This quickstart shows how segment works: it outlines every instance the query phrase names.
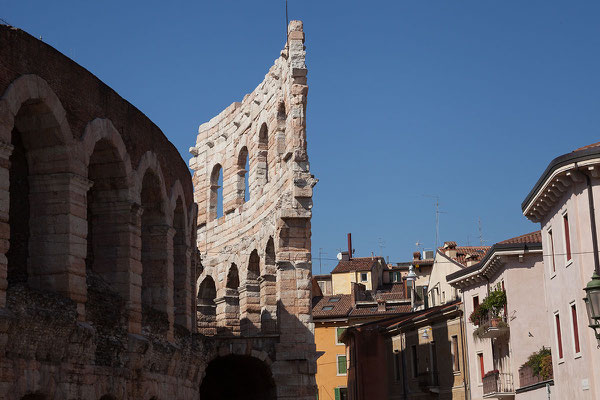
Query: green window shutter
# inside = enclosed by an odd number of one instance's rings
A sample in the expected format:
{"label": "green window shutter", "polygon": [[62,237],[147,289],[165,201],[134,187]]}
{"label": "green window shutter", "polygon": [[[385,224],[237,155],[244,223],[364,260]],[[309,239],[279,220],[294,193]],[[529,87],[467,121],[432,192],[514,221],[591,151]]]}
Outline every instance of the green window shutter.
{"label": "green window shutter", "polygon": [[341,343],[340,336],[345,332],[346,328],[336,328],[336,333],[337,339],[336,343]]}
{"label": "green window shutter", "polygon": [[347,365],[346,356],[339,356],[338,359],[338,373],[341,374],[346,374],[347,372]]}
{"label": "green window shutter", "polygon": [[334,390],[335,400],[340,400],[341,398],[340,394],[340,390],[339,388],[335,388]]}

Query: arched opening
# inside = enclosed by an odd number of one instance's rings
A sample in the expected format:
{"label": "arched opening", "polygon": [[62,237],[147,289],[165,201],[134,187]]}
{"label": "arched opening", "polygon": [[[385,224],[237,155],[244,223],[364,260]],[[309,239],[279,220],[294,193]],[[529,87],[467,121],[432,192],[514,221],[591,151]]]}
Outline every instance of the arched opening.
{"label": "arched opening", "polygon": [[266,123],[263,123],[260,128],[258,142],[259,153],[258,160],[258,171],[264,178],[265,183],[269,182],[269,171],[268,162],[269,164],[268,149],[269,144],[268,129]]}
{"label": "arched opening", "polygon": [[220,357],[210,362],[207,367],[205,376],[200,387],[200,398],[214,400],[274,400],[277,398],[276,393],[276,388],[272,373],[268,365],[264,362],[254,357],[237,355],[227,355],[229,356]]}
{"label": "arched opening", "polygon": [[171,228],[166,224],[165,211],[160,181],[155,173],[147,171],[144,176],[142,185],[141,200],[142,211],[141,222],[142,247],[141,251],[142,271],[142,324],[144,328],[159,334],[167,334],[173,322],[172,308],[173,304],[172,287],[165,283],[172,282],[173,275],[169,276],[168,243]]}
{"label": "arched opening", "polygon": [[243,334],[247,335],[257,333],[260,329],[260,287],[258,281],[260,274],[260,258],[256,249],[250,253],[246,277],[245,284],[240,294],[240,306],[242,315],[241,329]]}
{"label": "arched opening", "polygon": [[175,323],[190,330],[191,326],[188,316],[189,304],[188,300],[191,280],[189,264],[188,247],[186,243],[185,222],[185,218],[182,198],[180,196],[176,202],[173,219],[173,227],[175,230],[173,241],[173,258],[174,262],[173,266],[174,276],[174,291]]}
{"label": "arched opening", "polygon": [[205,334],[214,333],[211,328],[214,328],[216,320],[216,286],[212,276],[206,276],[202,282],[199,289],[197,301],[197,323],[199,332]]}
{"label": "arched opening", "polygon": [[276,260],[274,241],[272,237],[270,237],[267,243],[265,251],[265,265],[263,269],[264,271],[259,280],[260,281],[261,317],[261,330],[266,333],[276,332],[276,312],[277,308],[276,289],[276,267],[275,258]]}
{"label": "arched opening", "polygon": [[232,263],[227,274],[225,289],[222,297],[216,300],[217,306],[217,324],[221,331],[229,333],[239,333],[240,325],[240,308],[239,285],[240,285],[238,269],[235,263]]}
{"label": "arched opening", "polygon": [[[10,232],[7,259],[7,278],[9,285],[28,283],[31,287],[60,292],[64,294],[85,298],[85,291],[73,287],[69,275],[71,269],[79,260],[71,245],[74,225],[83,222],[83,216],[74,216],[72,212],[75,204],[74,199],[84,199],[86,187],[74,184],[75,188],[70,186],[78,177],[70,173],[70,153],[64,141],[64,134],[52,110],[41,99],[30,99],[22,104],[14,119],[14,124],[11,134],[12,154],[9,158],[8,197],[8,212]],[[55,248],[47,243],[60,243],[63,251],[57,252]],[[86,206],[81,200],[76,206]]]}
{"label": "arched opening", "polygon": [[87,194],[87,250],[85,262],[86,266],[86,279],[88,286],[88,299],[87,308],[94,307],[94,302],[106,300],[105,291],[116,292],[127,300],[130,289],[130,283],[128,279],[122,279],[128,276],[129,271],[130,243],[126,234],[128,230],[131,204],[128,200],[128,189],[126,169],[115,146],[106,139],[102,139],[96,143],[89,162],[88,171],[88,179],[93,183]]}
{"label": "arched opening", "polygon": [[247,202],[250,198],[248,172],[249,174],[249,164],[248,149],[244,146],[240,151],[237,162],[238,169],[237,198],[239,203]]}
{"label": "arched opening", "polygon": [[285,102],[281,101],[279,104],[277,114],[277,118],[278,122],[283,121],[285,121],[287,118],[287,114],[285,104]]}
{"label": "arched opening", "polygon": [[210,178],[210,185],[209,208],[209,220],[217,219],[223,216],[223,173],[221,164],[216,164],[213,168]]}

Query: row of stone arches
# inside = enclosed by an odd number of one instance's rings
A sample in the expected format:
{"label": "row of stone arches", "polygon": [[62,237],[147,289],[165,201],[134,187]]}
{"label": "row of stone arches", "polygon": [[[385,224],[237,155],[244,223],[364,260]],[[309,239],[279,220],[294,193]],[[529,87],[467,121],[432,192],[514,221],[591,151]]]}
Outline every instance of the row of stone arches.
{"label": "row of stone arches", "polygon": [[[247,146],[243,146],[237,151],[234,175],[236,180],[230,181],[235,187],[235,198],[226,204],[223,191],[224,189],[224,169],[222,163],[218,162],[214,164],[209,176],[208,217],[209,221],[217,219],[230,212],[240,205],[250,200],[250,168],[254,167],[256,180],[262,185],[268,183],[270,179],[269,170],[269,163],[272,155],[269,152],[269,139],[270,141],[269,129],[266,122],[262,122],[258,131],[257,142],[257,150],[254,155],[255,161],[251,162],[250,154]],[[277,116],[277,136],[281,138],[285,139],[285,125],[287,118],[286,108],[284,102],[280,102],[278,107]]]}
{"label": "row of stone arches", "polygon": [[215,333],[224,331],[249,335],[274,333],[277,329],[276,267],[275,262],[275,250],[274,239],[270,237],[261,256],[257,249],[252,250],[249,255],[246,264],[242,266],[242,279],[240,279],[240,270],[236,263],[231,263],[226,270],[226,277],[220,288],[212,275],[207,273],[200,279],[197,300],[197,318],[199,331],[205,333]]}
{"label": "row of stone arches", "polygon": [[[192,330],[194,318],[191,264],[191,249],[194,244],[193,234],[194,206],[186,201],[181,183],[177,179],[168,191],[157,154],[146,150],[134,170],[121,134],[108,119],[94,119],[87,124],[80,140],[73,136],[62,103],[44,80],[34,75],[25,75],[13,81],[0,100],[0,114],[8,116],[0,129],[0,173],[5,175],[8,186],[1,188],[0,219],[7,246],[2,249],[7,261],[0,261],[0,280],[6,279],[8,285],[24,284],[33,288],[54,291],[75,300],[80,319],[86,319],[86,308],[93,307],[88,298],[89,283],[97,279],[123,298],[129,331],[138,333],[151,309],[163,313],[168,324],[163,331],[170,337],[175,323]],[[4,305],[4,293],[0,293],[0,306]]]}

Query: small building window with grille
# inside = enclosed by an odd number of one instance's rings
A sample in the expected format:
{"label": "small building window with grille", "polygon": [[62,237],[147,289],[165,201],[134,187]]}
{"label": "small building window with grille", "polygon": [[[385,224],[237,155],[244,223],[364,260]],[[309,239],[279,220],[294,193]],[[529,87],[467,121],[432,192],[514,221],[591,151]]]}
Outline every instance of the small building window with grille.
{"label": "small building window with grille", "polygon": [[366,282],[368,279],[368,274],[366,273],[361,273],[361,280],[362,282]]}
{"label": "small building window with grille", "polygon": [[451,337],[451,351],[452,359],[453,371],[456,372],[460,371],[459,352],[458,341],[458,337],[459,336],[455,335]]}

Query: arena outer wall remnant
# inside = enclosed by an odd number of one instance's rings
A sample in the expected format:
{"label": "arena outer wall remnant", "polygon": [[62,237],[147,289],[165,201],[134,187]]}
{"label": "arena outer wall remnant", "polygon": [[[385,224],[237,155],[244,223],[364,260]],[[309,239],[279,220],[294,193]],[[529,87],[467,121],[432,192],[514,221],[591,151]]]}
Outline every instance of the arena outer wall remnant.
{"label": "arena outer wall remnant", "polygon": [[[216,359],[221,365],[238,360],[273,375],[264,377],[267,386],[274,382],[275,392],[257,398],[314,399],[315,354],[310,313],[310,226],[312,186],[317,182],[309,173],[305,138],[306,84],[302,24],[294,20],[290,25],[288,44],[259,89],[202,127],[193,159],[194,183],[185,162],[156,125],[89,72],[43,42],[18,29],[0,25],[0,399],[144,399],[199,399],[204,378]],[[203,187],[201,164],[214,161],[218,152],[225,174],[226,217],[210,220],[209,199],[215,186]],[[250,159],[250,201],[241,203],[229,190],[231,162],[227,157],[245,143]],[[224,274],[231,272],[231,263],[238,263],[238,287],[226,289]],[[256,143],[256,123],[267,122],[268,140]],[[236,116],[229,126],[249,124],[248,130],[238,132],[222,129],[231,116]],[[215,281],[213,302],[209,301],[213,290],[198,286],[208,275]],[[272,114],[284,103],[286,119]]]}

